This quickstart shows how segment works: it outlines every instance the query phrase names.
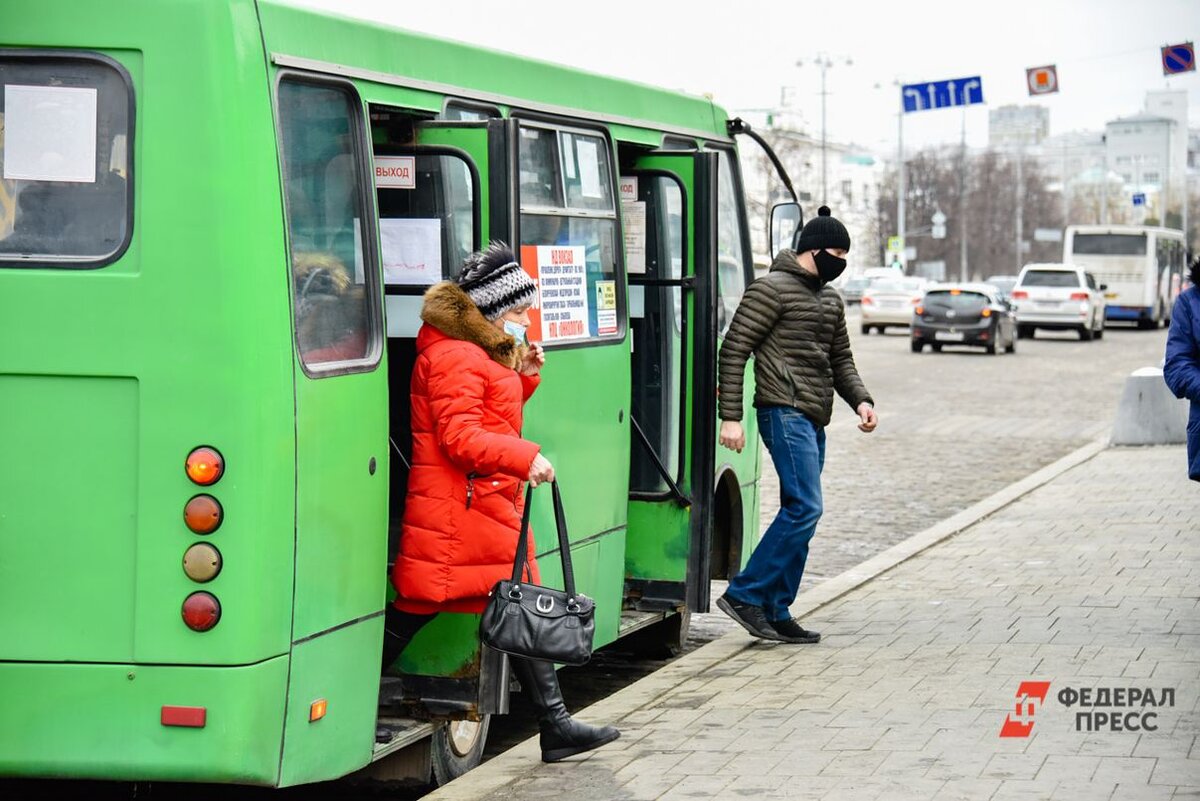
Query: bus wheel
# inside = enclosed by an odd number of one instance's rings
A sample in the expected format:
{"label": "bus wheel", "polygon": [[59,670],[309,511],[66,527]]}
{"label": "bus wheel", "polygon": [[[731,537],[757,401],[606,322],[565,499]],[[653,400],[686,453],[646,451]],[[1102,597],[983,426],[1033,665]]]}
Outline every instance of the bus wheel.
{"label": "bus wheel", "polygon": [[431,765],[436,784],[441,786],[462,775],[480,764],[485,746],[491,715],[484,715],[482,720],[477,722],[466,720],[450,721],[443,725],[439,726],[431,738]]}

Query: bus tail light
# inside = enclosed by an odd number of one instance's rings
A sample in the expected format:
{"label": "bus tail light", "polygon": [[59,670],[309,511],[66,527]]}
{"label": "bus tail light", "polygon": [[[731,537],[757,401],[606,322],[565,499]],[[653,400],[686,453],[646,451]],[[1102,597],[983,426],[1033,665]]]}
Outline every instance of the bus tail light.
{"label": "bus tail light", "polygon": [[203,632],[210,630],[217,624],[221,616],[221,606],[216,597],[207,592],[195,592],[187,597],[182,606],[182,614],[185,624],[194,631]]}
{"label": "bus tail light", "polygon": [[224,464],[222,456],[216,449],[209,447],[197,447],[189,454],[186,461],[186,473],[193,482],[202,486],[208,486],[216,483],[223,476]]}
{"label": "bus tail light", "polygon": [[184,514],[185,522],[188,528],[195,533],[203,535],[210,534],[219,527],[223,519],[223,507],[213,496],[203,494],[192,497],[185,507]]}

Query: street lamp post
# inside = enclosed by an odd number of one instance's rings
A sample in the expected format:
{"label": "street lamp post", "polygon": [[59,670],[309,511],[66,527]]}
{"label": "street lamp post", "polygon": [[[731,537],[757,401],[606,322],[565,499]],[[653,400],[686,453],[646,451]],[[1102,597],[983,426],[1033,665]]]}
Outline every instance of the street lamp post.
{"label": "street lamp post", "polygon": [[[837,63],[834,58],[825,53],[820,53],[809,62],[820,68],[821,74],[821,170],[821,204],[828,205],[827,179],[827,139],[826,116],[826,71]],[[849,66],[853,64],[852,59],[848,57],[836,57],[840,60],[844,58],[844,65]],[[797,67],[803,67],[806,61],[802,59],[796,62]]]}

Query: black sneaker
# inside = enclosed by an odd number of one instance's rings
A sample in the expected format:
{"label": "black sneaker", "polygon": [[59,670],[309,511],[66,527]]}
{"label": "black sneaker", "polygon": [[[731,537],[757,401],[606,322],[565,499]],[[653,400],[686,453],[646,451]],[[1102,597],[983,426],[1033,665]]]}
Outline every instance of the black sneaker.
{"label": "black sneaker", "polygon": [[774,630],[782,641],[791,643],[808,644],[820,642],[820,633],[804,629],[793,617],[778,621],[769,621],[769,624]]}
{"label": "black sneaker", "polygon": [[726,595],[722,595],[716,602],[717,606],[730,617],[755,637],[779,641],[781,637],[770,624],[762,607],[756,606],[738,601]]}

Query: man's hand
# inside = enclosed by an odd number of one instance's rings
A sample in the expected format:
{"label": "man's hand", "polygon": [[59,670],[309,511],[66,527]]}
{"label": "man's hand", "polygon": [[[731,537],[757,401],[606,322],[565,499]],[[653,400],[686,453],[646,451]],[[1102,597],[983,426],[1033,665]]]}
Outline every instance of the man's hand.
{"label": "man's hand", "polygon": [[518,371],[522,374],[528,376],[538,375],[545,362],[545,358],[544,351],[541,345],[537,343],[531,343],[526,350],[522,362],[518,367]]}
{"label": "man's hand", "polygon": [[721,423],[719,435],[719,440],[720,444],[727,448],[739,453],[745,448],[745,436],[743,428],[739,421],[732,421],[726,420]]}
{"label": "man's hand", "polygon": [[878,426],[878,417],[872,405],[866,402],[862,402],[857,408],[857,412],[862,422],[859,424],[858,428],[865,433],[870,433]]}

